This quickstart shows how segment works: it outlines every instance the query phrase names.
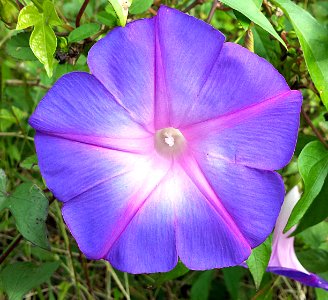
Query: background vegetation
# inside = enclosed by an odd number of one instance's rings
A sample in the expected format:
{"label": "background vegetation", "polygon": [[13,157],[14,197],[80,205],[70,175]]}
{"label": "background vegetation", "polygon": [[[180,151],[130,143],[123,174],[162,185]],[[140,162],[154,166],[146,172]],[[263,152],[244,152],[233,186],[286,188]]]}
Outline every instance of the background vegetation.
{"label": "background vegetation", "polygon": [[[113,28],[124,23],[124,18],[120,13],[114,0],[43,0],[0,0],[0,171],[0,299],[64,299],[283,299],[328,299],[328,293],[322,290],[306,287],[294,281],[264,272],[266,264],[251,265],[252,274],[257,274],[253,279],[249,270],[239,267],[200,272],[190,271],[181,264],[167,274],[137,275],[124,274],[115,270],[105,261],[89,261],[81,253],[62,220],[60,206],[42,181],[38,167],[33,140],[34,133],[27,121],[39,101],[56,80],[65,73],[76,70],[88,71],[86,57],[91,46]],[[328,1],[312,0],[295,1],[283,0],[226,0],[221,2],[209,0],[134,0],[129,12],[128,21],[155,15],[160,3],[177,8],[208,22],[225,34],[228,41],[241,44],[271,62],[286,79],[291,87],[302,91],[304,98],[299,136],[295,154],[289,165],[281,171],[288,191],[297,183],[304,191],[300,204],[295,208],[288,226],[299,223],[296,239],[297,255],[306,269],[328,279],[328,225],[326,221],[328,214],[328,152],[327,148],[328,128]],[[20,10],[33,2],[34,6],[28,21],[16,23]]]}

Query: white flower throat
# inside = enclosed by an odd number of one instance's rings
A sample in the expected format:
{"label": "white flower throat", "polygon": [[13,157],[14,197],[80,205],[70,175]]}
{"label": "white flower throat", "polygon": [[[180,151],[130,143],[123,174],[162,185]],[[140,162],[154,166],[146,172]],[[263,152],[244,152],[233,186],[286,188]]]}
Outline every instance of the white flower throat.
{"label": "white flower throat", "polygon": [[164,128],[159,130],[155,133],[154,140],[155,148],[159,154],[163,156],[168,158],[175,157],[181,154],[185,148],[186,144],[186,141],[183,135],[180,130],[177,129],[172,127],[167,127],[169,128]]}

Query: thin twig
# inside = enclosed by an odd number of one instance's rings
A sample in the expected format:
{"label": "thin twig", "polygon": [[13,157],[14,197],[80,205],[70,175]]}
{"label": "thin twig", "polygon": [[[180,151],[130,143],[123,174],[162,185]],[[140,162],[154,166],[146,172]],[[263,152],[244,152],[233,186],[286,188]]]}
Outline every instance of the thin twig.
{"label": "thin twig", "polygon": [[0,132],[0,136],[5,137],[16,137],[26,139],[32,141],[34,141],[34,138],[27,136],[24,135],[19,133],[13,132]]}
{"label": "thin twig", "polygon": [[73,283],[75,287],[77,294],[77,299],[81,299],[80,287],[79,286],[76,271],[74,267],[73,258],[73,257],[69,240],[66,230],[66,228],[62,217],[60,208],[58,204],[58,201],[55,201],[54,204],[56,215],[57,222],[60,231],[64,240],[65,245],[69,255],[67,257],[67,265],[70,271],[69,272],[73,280]]}
{"label": "thin twig", "polygon": [[130,299],[129,281],[128,276],[128,275],[125,271],[124,274],[124,278],[125,284],[125,288]]}
{"label": "thin twig", "polygon": [[106,261],[105,262],[107,271],[111,274],[111,276],[114,280],[118,287],[121,291],[127,300],[130,300],[130,296],[129,295],[125,289],[123,285],[118,277],[116,273],[110,264]]}
{"label": "thin twig", "polygon": [[20,10],[25,7],[24,6],[19,0],[16,0],[16,4],[18,5],[19,9]]}
{"label": "thin twig", "polygon": [[206,20],[207,23],[211,23],[211,21],[217,8],[218,4],[218,0],[214,0],[210,11],[208,16]]}
{"label": "thin twig", "polygon": [[156,16],[157,15],[157,11],[155,10],[151,7],[147,10],[153,15]]}
{"label": "thin twig", "polygon": [[38,87],[49,90],[49,87],[42,84],[41,85],[39,81],[32,81],[34,80],[27,81],[15,79],[9,79],[5,81],[5,85],[12,86],[25,86]]}
{"label": "thin twig", "polygon": [[310,118],[304,110],[302,106],[301,111],[302,115],[304,118],[306,122],[311,128],[317,137],[324,146],[328,149],[328,145],[321,133],[318,130],[314,125],[311,120]]}
{"label": "thin twig", "polygon": [[75,24],[77,28],[78,26],[79,28],[80,24],[81,18],[89,2],[89,0],[84,0],[84,1],[76,18]]}
{"label": "thin twig", "polygon": [[202,4],[206,1],[204,0],[196,0],[194,1],[182,11],[186,13],[187,12],[188,12],[195,7],[200,4]]}
{"label": "thin twig", "polygon": [[91,295],[93,295],[93,291],[90,279],[89,274],[87,263],[85,258],[81,251],[79,249],[79,259],[83,269],[85,278],[86,280],[88,291]]}
{"label": "thin twig", "polygon": [[15,238],[5,250],[1,255],[0,258],[0,265],[8,256],[18,245],[23,237],[21,234],[18,234]]}

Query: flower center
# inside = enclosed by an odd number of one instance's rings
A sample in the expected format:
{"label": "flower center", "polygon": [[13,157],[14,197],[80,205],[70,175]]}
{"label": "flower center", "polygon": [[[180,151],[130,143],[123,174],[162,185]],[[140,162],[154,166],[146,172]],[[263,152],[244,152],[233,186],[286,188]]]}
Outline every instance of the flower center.
{"label": "flower center", "polygon": [[173,156],[177,156],[181,154],[185,148],[186,144],[186,140],[182,134],[179,130],[172,127],[167,127],[169,128],[164,128],[157,131],[155,134],[154,140],[155,148],[160,155],[161,153],[161,155],[169,158]]}

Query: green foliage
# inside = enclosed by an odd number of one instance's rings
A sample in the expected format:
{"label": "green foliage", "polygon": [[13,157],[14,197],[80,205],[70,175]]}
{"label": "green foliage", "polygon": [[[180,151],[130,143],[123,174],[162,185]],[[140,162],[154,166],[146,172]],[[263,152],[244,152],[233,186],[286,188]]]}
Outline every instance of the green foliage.
{"label": "green foliage", "polygon": [[222,2],[227,5],[244,15],[253,22],[258,25],[271,34],[278,40],[286,47],[287,47],[285,43],[277,33],[271,24],[265,16],[261,13],[256,4],[253,0],[245,0],[241,1],[237,0],[223,0]]}
{"label": "green foliage", "polygon": [[0,169],[0,211],[6,207],[7,193],[7,178],[5,173],[4,170]]}
{"label": "green foliage", "polygon": [[[74,71],[89,71],[86,61],[89,49],[115,27],[142,18],[152,17],[161,3],[184,11],[195,0],[134,0],[128,10],[124,10],[118,0],[102,0],[89,2],[76,29],[76,20],[84,0],[31,0],[19,1],[25,7],[20,11],[15,0],[0,0],[0,232],[0,257],[2,262],[0,270],[0,298],[22,299],[30,290],[34,299],[126,299],[130,291],[130,298],[143,300],[150,299],[261,299],[296,298],[303,294],[306,299],[327,299],[327,292],[303,287],[288,279],[283,280],[265,271],[270,253],[269,241],[254,250],[247,262],[249,268],[235,267],[202,272],[189,270],[180,262],[171,272],[146,275],[129,275],[116,271],[103,261],[87,260],[81,255],[75,242],[62,220],[58,202],[49,204],[46,195],[51,200],[54,196],[46,187],[40,175],[33,139],[34,132],[27,123],[28,118],[47,91],[61,75]],[[287,192],[297,183],[304,194],[290,221],[297,225],[295,233],[295,246],[298,257],[305,268],[327,279],[328,227],[328,177],[326,173],[326,150],[318,138],[328,141],[327,86],[327,49],[328,3],[322,0],[317,1],[257,0],[224,0],[214,14],[210,24],[225,33],[227,41],[245,45],[245,32],[250,28],[254,36],[254,51],[274,65],[285,78],[291,88],[301,90],[304,97],[303,108],[312,124],[302,116],[294,158],[284,169],[279,171],[283,178]],[[204,21],[208,18],[213,1],[206,0],[189,10],[189,14]],[[281,44],[282,39],[287,44],[288,50]],[[20,32],[14,31],[17,21]],[[48,233],[52,251],[44,250],[49,249]],[[314,135],[313,126],[318,130]],[[257,288],[252,284],[252,276]],[[5,254],[14,245],[13,249]]]}
{"label": "green foliage", "polygon": [[0,19],[4,22],[9,26],[14,25],[17,20],[18,14],[18,9],[17,5],[14,0],[0,0]]}
{"label": "green foliage", "polygon": [[191,300],[204,300],[208,299],[212,280],[213,280],[214,270],[210,270],[202,272],[194,283],[191,289]]}
{"label": "green foliage", "polygon": [[305,146],[299,157],[299,170],[304,182],[305,186],[305,190],[301,198],[294,208],[286,226],[285,231],[288,231],[289,229],[300,221],[314,200],[318,195],[322,188],[328,173],[328,151],[319,141],[311,142]]}
{"label": "green foliage", "polygon": [[319,273],[328,272],[328,251],[326,251],[322,249],[310,249],[300,252],[298,252],[297,255],[303,266],[309,271],[315,273]]}
{"label": "green foliage", "polygon": [[21,300],[25,294],[35,287],[48,280],[50,277],[56,270],[59,266],[59,262],[48,262],[41,265],[36,265],[32,263],[28,262],[19,262],[7,266],[0,271],[0,288],[5,291],[9,298],[9,300]]}
{"label": "green foliage", "polygon": [[286,14],[292,23],[299,40],[302,47],[306,63],[310,74],[318,90],[323,102],[328,110],[328,61],[327,57],[328,41],[328,29],[323,26],[306,11],[291,1],[289,0],[273,0]]}
{"label": "green foliage", "polygon": [[52,28],[54,26],[61,25],[61,21],[58,17],[54,5],[51,1],[47,0],[43,2],[41,13],[34,5],[25,6],[21,11],[19,15],[16,29],[18,30],[28,28],[26,27],[34,26],[29,42],[31,48],[34,54],[38,59],[45,67],[46,70],[49,77],[51,77],[53,73],[53,58],[57,45],[57,39],[55,34]]}
{"label": "green foliage", "polygon": [[224,281],[228,291],[232,300],[237,300],[241,298],[240,291],[241,291],[240,287],[240,283],[242,279],[242,278],[245,274],[245,270],[241,267],[229,267],[231,268],[226,268],[222,269],[222,270],[224,277]]}
{"label": "green foliage", "polygon": [[178,262],[177,266],[171,271],[166,273],[164,273],[156,277],[155,278],[155,283],[156,285],[160,285],[170,280],[172,280],[180,277],[184,275],[189,272],[189,269],[182,264],[184,263]]}
{"label": "green foliage", "polygon": [[73,42],[77,42],[87,38],[95,34],[99,31],[101,25],[93,23],[88,23],[90,24],[85,24],[78,27],[72,31],[70,33],[68,37],[68,42],[72,43]]}
{"label": "green foliage", "polygon": [[145,12],[146,10],[150,8],[153,3],[153,0],[133,0],[130,8],[129,9],[129,13],[134,14],[139,14]]}
{"label": "green foliage", "polygon": [[17,228],[22,235],[29,241],[38,246],[46,249],[50,248],[47,236],[47,232],[45,223],[48,212],[48,201],[40,189],[36,185],[29,183],[23,183],[17,188],[13,194],[9,196],[6,202],[8,207],[15,218]]}
{"label": "green foliage", "polygon": [[[119,0],[108,0],[112,6],[117,16],[117,21],[118,25],[122,26],[123,27],[126,25],[128,12],[127,10],[127,6],[126,8],[122,7],[122,6]],[[127,0],[128,3],[131,3],[129,2],[131,1]]]}
{"label": "green foliage", "polygon": [[29,44],[30,34],[26,32],[22,32],[11,38],[6,45],[6,52],[11,56],[14,58],[21,60],[35,60],[37,59],[33,53],[31,49]]}
{"label": "green foliage", "polygon": [[253,249],[251,254],[247,260],[246,263],[252,275],[257,290],[259,288],[264,274],[267,268],[270,259],[271,251],[271,237],[269,237],[266,241],[257,247]]}

